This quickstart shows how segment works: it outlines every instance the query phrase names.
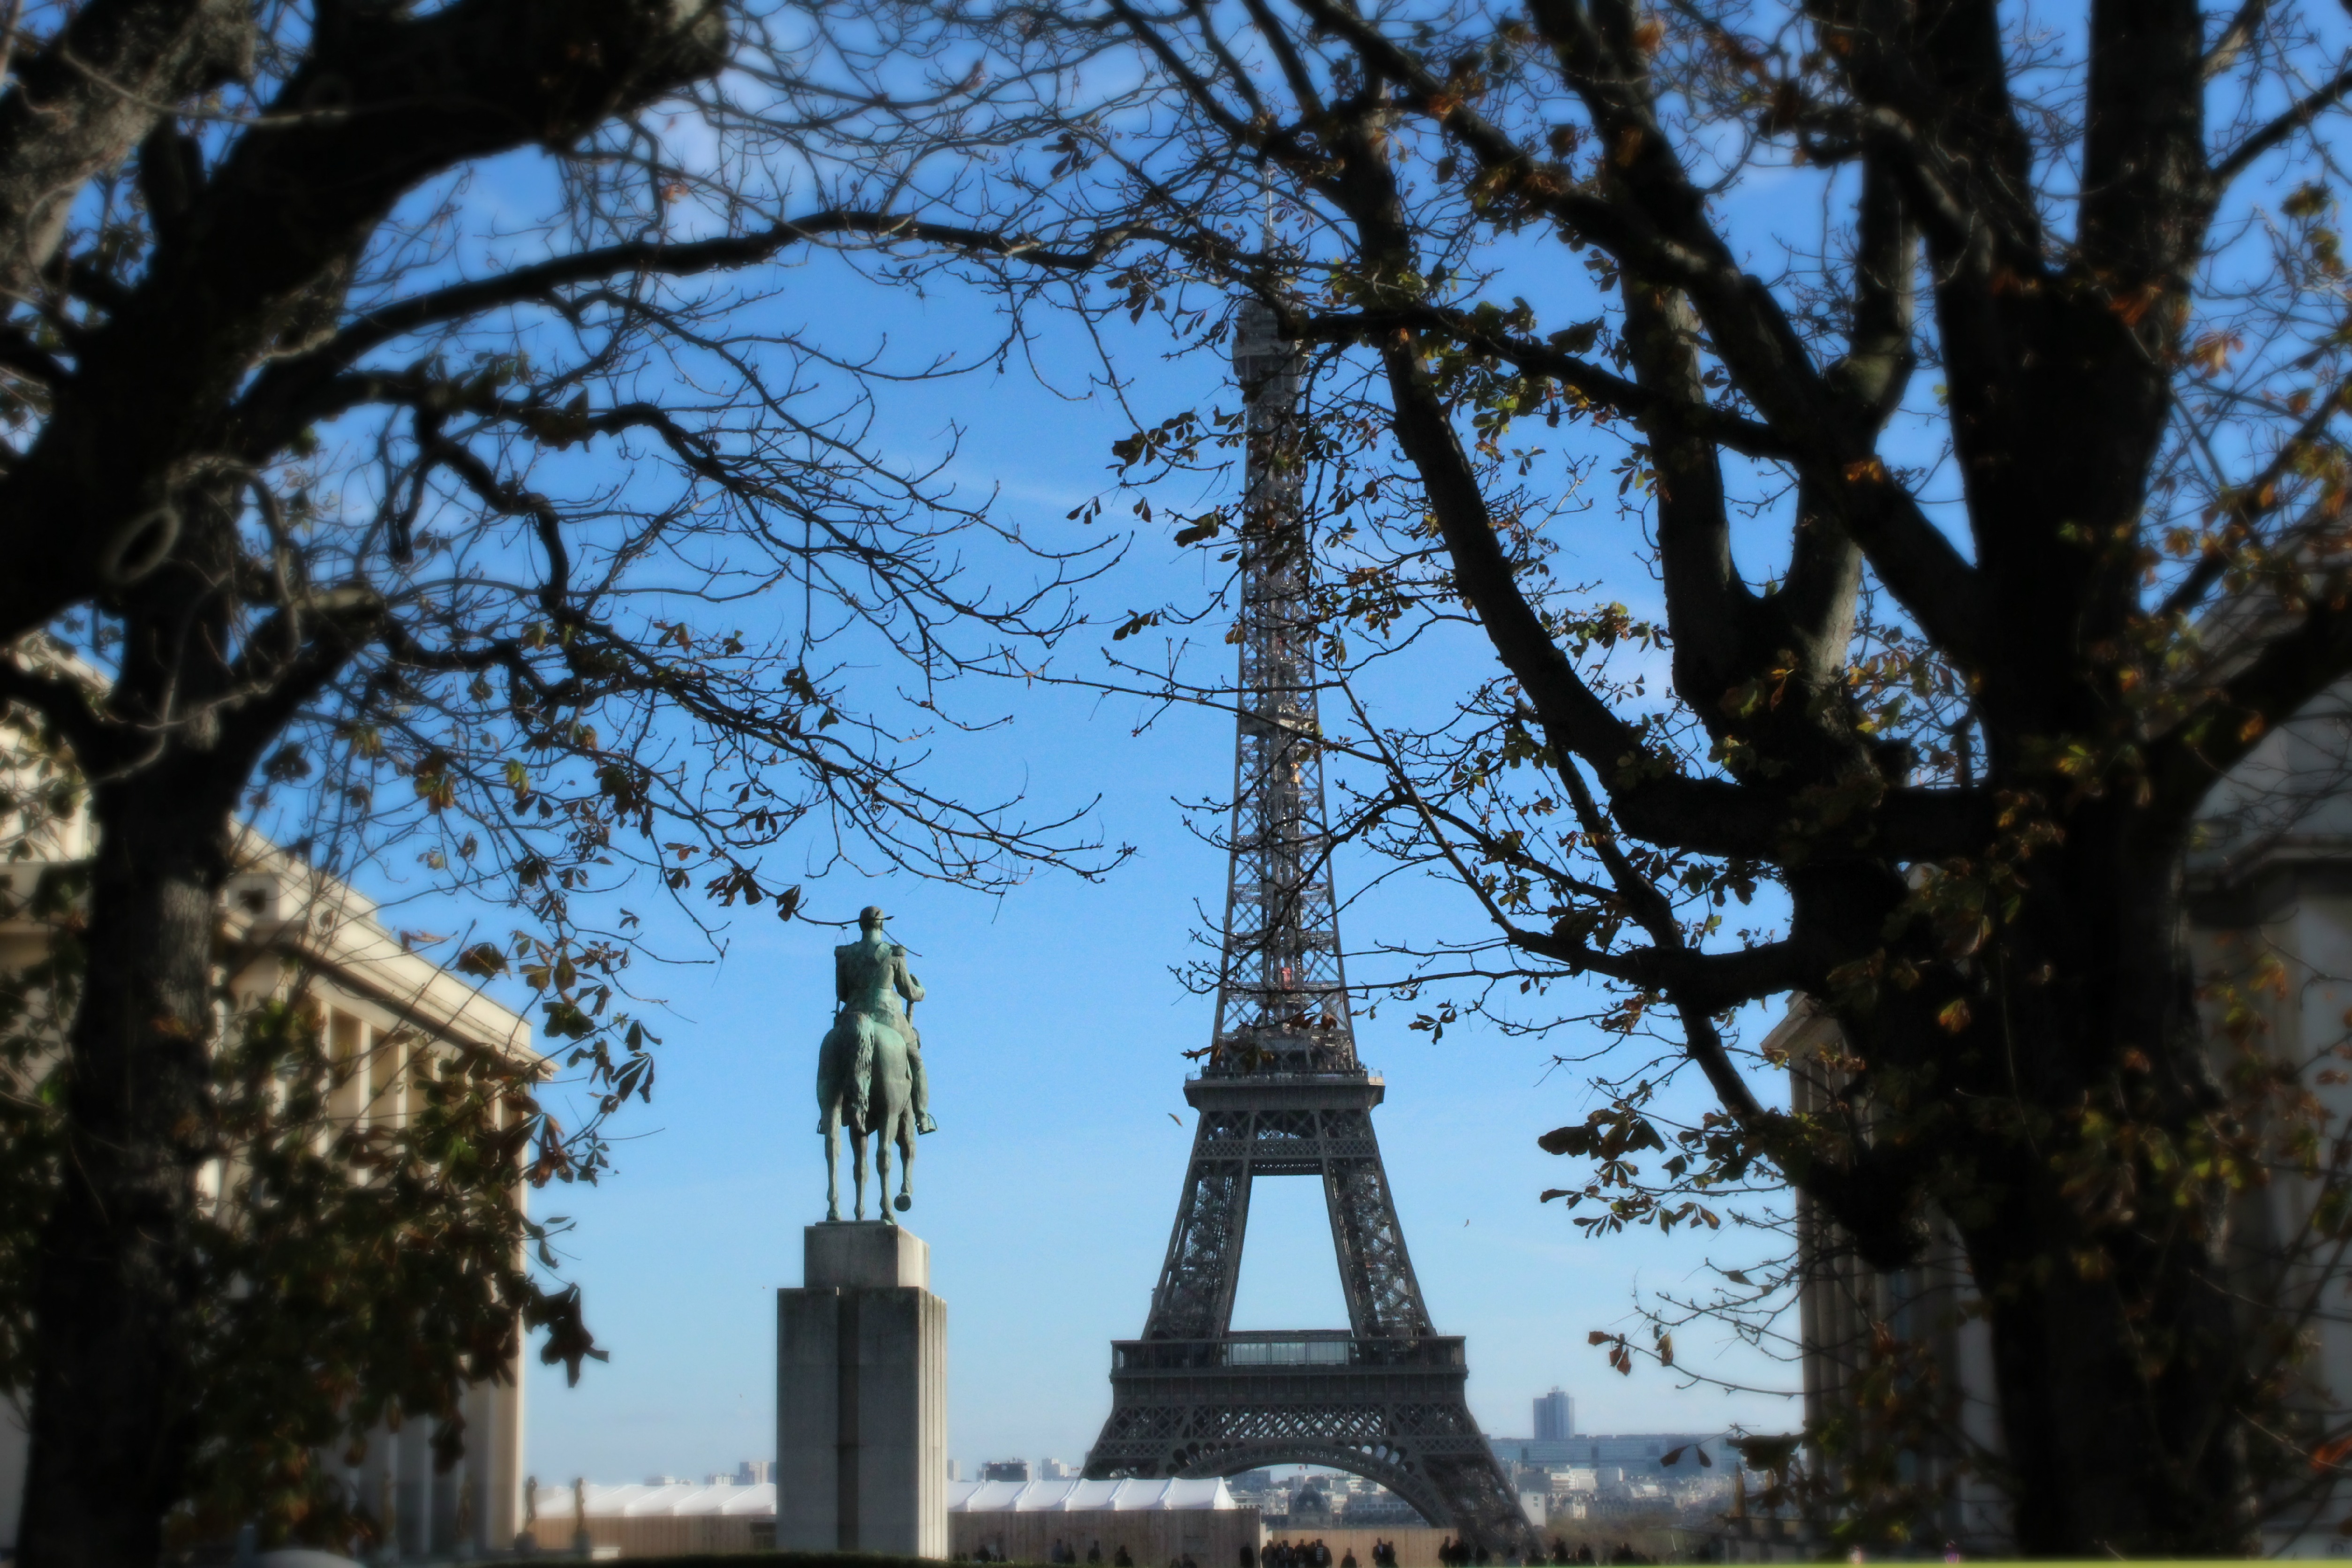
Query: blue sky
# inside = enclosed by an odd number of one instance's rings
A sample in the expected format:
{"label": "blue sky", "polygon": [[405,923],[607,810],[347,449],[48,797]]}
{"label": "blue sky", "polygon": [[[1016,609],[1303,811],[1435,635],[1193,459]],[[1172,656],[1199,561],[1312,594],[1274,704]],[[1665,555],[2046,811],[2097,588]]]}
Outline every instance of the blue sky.
{"label": "blue sky", "polygon": [[[1232,727],[1212,713],[1178,711],[1140,731],[1134,700],[990,684],[963,693],[968,711],[1008,714],[1009,728],[953,745],[940,765],[974,788],[1024,784],[1042,809],[1099,796],[1098,832],[1139,852],[1100,884],[1048,875],[998,900],[903,879],[868,882],[841,874],[811,889],[813,914],[845,920],[868,900],[887,906],[930,995],[919,1010],[941,1131],[921,1142],[910,1226],[931,1244],[935,1287],[950,1308],[950,1452],[961,1458],[1083,1457],[1108,1407],[1108,1341],[1139,1332],[1167,1240],[1192,1133],[1181,1053],[1206,1042],[1213,1007],[1173,978],[1205,909],[1222,904],[1223,857],[1188,827],[1180,803],[1218,797],[1231,787]],[[812,1100],[815,1047],[830,1017],[830,931],[779,925],[761,910],[736,921],[724,959],[635,975],[670,1008],[655,1101],[625,1112],[614,1177],[599,1188],[541,1194],[534,1208],[576,1222],[562,1244],[610,1360],[568,1389],[560,1369],[530,1373],[528,1465],[545,1482],[703,1473],[772,1451],[774,1289],[799,1282],[801,1228],[823,1215],[823,1174]],[[1596,1103],[1575,1072],[1553,1069],[1548,1047],[1459,1026],[1433,1043],[1393,1004],[1358,1022],[1361,1053],[1390,1086],[1377,1124],[1419,1276],[1441,1331],[1468,1336],[1473,1407],[1490,1432],[1524,1433],[1531,1397],[1558,1384],[1577,1396],[1580,1426],[1597,1431],[1790,1426],[1798,1415],[1787,1399],[1688,1389],[1652,1369],[1621,1379],[1585,1342],[1590,1329],[1628,1327],[1636,1291],[1684,1286],[1708,1258],[1752,1259],[1759,1239],[1733,1234],[1586,1239],[1537,1194],[1572,1173],[1533,1140]],[[1110,442],[1126,428],[1108,401],[1056,398],[1019,371],[890,393],[884,428],[910,455],[963,429],[960,475],[1000,491],[999,510],[1051,536],[1072,531],[1061,514],[1104,486]],[[1295,1179],[1261,1184],[1253,1210],[1236,1327],[1343,1327],[1346,1320],[1318,1187]],[[783,308],[869,325],[902,345],[984,341],[984,308],[949,290],[924,300],[883,294],[818,266],[796,276]],[[1349,945],[1471,929],[1475,910],[1432,884],[1396,882],[1348,911]],[[1097,602],[1105,612],[1199,588],[1202,559],[1172,550],[1163,531],[1143,537]],[[1205,359],[1162,365],[1148,322],[1126,340],[1143,405],[1165,411],[1218,393],[1222,367]],[[1622,576],[1629,603],[1650,592],[1632,521],[1591,513],[1577,549],[1589,564]],[[1701,1334],[1679,1336],[1681,1360],[1738,1381],[1787,1387],[1790,1370]],[[1439,664],[1392,674],[1373,701],[1426,700],[1465,671]],[[1360,888],[1364,867],[1342,863],[1341,881]]]}

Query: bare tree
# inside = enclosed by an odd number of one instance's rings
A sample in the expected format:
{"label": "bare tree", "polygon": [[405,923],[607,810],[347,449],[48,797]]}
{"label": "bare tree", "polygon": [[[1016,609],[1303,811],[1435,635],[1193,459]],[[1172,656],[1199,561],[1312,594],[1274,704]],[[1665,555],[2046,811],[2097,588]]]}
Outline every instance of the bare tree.
{"label": "bare tree", "polygon": [[[0,693],[85,795],[98,837],[73,912],[63,1057],[12,1056],[9,1238],[26,1265],[5,1371],[29,1377],[34,1441],[20,1551],[31,1564],[153,1563],[165,1512],[224,1473],[191,1469],[240,1409],[205,1386],[268,1337],[268,1315],[222,1313],[221,1289],[269,1279],[318,1324],[359,1306],[302,1221],[381,1211],[352,1184],[415,1183],[404,1234],[450,1264],[384,1284],[449,1336],[424,1373],[399,1369],[399,1341],[311,1333],[327,1367],[271,1439],[291,1453],[342,1415],[442,1413],[453,1377],[496,1364],[520,1315],[553,1322],[559,1356],[586,1352],[575,1300],[515,1271],[513,1230],[482,1219],[514,1183],[595,1169],[593,1128],[557,1128],[528,1080],[492,1071],[447,1082],[440,1143],[305,1162],[320,1063],[299,1015],[268,1013],[218,1032],[215,942],[241,812],[331,869],[411,848],[438,885],[504,897],[518,918],[457,956],[483,979],[516,968],[540,996],[540,1028],[589,1079],[592,1119],[652,1085],[651,1040],[626,1002],[635,919],[604,898],[635,871],[675,893],[795,914],[801,889],[762,867],[765,847],[1000,887],[1040,866],[1104,864],[1066,812],[1037,823],[1017,800],[967,800],[921,765],[946,677],[1066,628],[1086,559],[1042,552],[947,481],[947,458],[886,463],[866,385],[955,367],[806,337],[782,263],[814,251],[931,237],[986,251],[988,235],[922,227],[967,163],[1015,132],[969,47],[849,7],[688,0],[93,1],[8,8],[11,79],[0,95],[1,531],[10,566],[0,577]],[[226,1156],[314,1184],[317,1205],[249,1206],[234,1234],[198,1210],[196,1172]],[[897,685],[848,686],[850,663],[896,665]]]}
{"label": "bare tree", "polygon": [[[2341,417],[2351,386],[2331,134],[2352,68],[2340,26],[2292,5],[2093,4],[2079,27],[1976,0],[1734,5],[1544,0],[1516,5],[1248,0],[1226,7],[1105,0],[1057,32],[1027,6],[967,19],[1043,52],[1125,38],[1151,85],[1147,108],[1080,117],[1031,182],[1060,208],[1047,241],[1129,231],[1079,310],[1155,311],[1214,343],[1236,288],[1262,297],[1315,360],[1313,389],[1287,455],[1314,472],[1326,674],[1336,692],[1370,693],[1380,665],[1479,641],[1481,674],[1437,724],[1362,721],[1328,739],[1374,778],[1340,828],[1473,893],[1486,926],[1417,940],[1420,979],[1490,1010],[1525,1028],[1563,1026],[1538,999],[1580,976],[1601,984],[1618,1102],[1547,1145],[1597,1160],[1585,1213],[1606,1225],[1716,1223],[1715,1194],[1750,1181],[1793,1184],[1877,1270],[1908,1267],[1948,1223],[1989,1321],[2017,1543],[2030,1553],[2239,1551],[2250,1538],[2256,1476],[2310,1460],[2272,1409],[2238,1315],[2223,1215],[2259,1166],[2234,1087],[2211,1071],[2182,931],[2181,859],[2194,815],[2218,776],[2352,666]],[[1817,1115],[1777,1111],[1726,1027],[1739,1006],[1791,991],[1818,999],[1840,1027],[1842,1094]],[[1118,450],[1131,483],[1228,455],[1233,416],[1202,409],[1144,423]],[[1663,615],[1630,613],[1623,586],[1566,580],[1559,552],[1579,529],[1605,542],[1611,517],[1655,572]],[[1661,1131],[1645,1037],[1706,1086],[1705,1118]],[[1109,679],[1148,692],[1213,700],[1214,674],[1131,667]],[[1178,517],[1178,540],[1230,552],[1235,523],[1223,510]],[[1173,605],[1133,613],[1128,631],[1213,613]]]}

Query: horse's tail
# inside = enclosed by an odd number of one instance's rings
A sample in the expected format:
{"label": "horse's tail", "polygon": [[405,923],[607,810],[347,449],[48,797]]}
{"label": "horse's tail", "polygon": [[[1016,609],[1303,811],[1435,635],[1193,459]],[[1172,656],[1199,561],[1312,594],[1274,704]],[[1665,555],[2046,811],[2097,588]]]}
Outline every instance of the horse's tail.
{"label": "horse's tail", "polygon": [[874,1049],[867,1021],[854,1015],[839,1016],[821,1044],[817,1094],[821,1113],[839,1105],[844,1126],[863,1129],[866,1119]]}
{"label": "horse's tail", "polygon": [[859,1016],[854,1024],[855,1053],[849,1074],[859,1103],[860,1125],[864,1125],[875,1061],[877,1058],[876,1026],[870,1018]]}
{"label": "horse's tail", "polygon": [[[886,1112],[898,1112],[911,1117],[911,1046],[903,1033],[887,1024],[877,1021],[868,1025],[872,1035],[864,1042],[860,1063],[862,1081],[868,1086],[871,1099],[880,1103]],[[877,1128],[887,1133],[888,1128]]]}

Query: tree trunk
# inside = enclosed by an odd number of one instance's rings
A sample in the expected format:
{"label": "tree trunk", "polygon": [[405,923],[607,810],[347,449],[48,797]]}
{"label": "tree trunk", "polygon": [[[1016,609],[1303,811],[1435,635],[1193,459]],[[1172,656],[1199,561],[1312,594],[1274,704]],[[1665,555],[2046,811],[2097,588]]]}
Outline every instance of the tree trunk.
{"label": "tree trunk", "polygon": [[28,1568],[150,1568],[161,1555],[163,1514],[179,1498],[188,1456],[190,1315],[195,1307],[192,1232],[200,1169],[211,1152],[207,1079],[213,1026],[212,967],[219,895],[226,878],[229,802],[178,769],[163,768],[99,792],[91,806],[101,827],[89,892],[88,973],[100,981],[85,988],[68,1038],[68,1142],[62,1188],[44,1228],[34,1297],[39,1360],[31,1401],[31,1449],[18,1550]]}
{"label": "tree trunk", "polygon": [[1962,1140],[1979,1207],[1961,1230],[1990,1318],[1994,1378],[2014,1492],[2017,1547],[2027,1556],[2242,1554],[2253,1541],[2241,1437],[2246,1371],[2226,1272],[2216,1194],[2165,1151],[2191,1151],[2219,1107],[2184,942],[2176,839],[2120,805],[2101,803],[2074,812],[2063,847],[2036,861],[2022,928],[1980,1020],[1962,1044],[1960,1079],[1990,1110]]}
{"label": "tree trunk", "polygon": [[[2234,1436],[2237,1373],[2231,1314],[2206,1261],[2188,1249],[2151,1246],[2122,1258],[2110,1240],[2105,1273],[2086,1279],[2060,1250],[2044,1247],[2024,1256],[2012,1237],[1976,1253],[1981,1281],[1988,1263],[2017,1287],[1992,1292],[1990,1321],[1995,1380],[2014,1489],[2014,1531],[2019,1552],[2029,1557],[2243,1555],[2252,1543],[2242,1451]],[[2029,1210],[2068,1201],[2045,1176],[2041,1189],[2002,1207],[2025,1226]]]}

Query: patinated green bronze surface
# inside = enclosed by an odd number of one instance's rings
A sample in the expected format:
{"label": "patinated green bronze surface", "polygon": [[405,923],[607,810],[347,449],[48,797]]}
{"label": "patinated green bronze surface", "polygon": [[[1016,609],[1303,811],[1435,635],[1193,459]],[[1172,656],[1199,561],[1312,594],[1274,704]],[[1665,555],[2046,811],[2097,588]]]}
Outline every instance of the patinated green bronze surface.
{"label": "patinated green bronze surface", "polygon": [[888,940],[882,910],[871,906],[861,912],[859,940],[835,948],[837,1013],[820,1047],[816,1090],[827,1166],[827,1220],[840,1220],[837,1189],[838,1133],[846,1129],[854,1142],[855,1217],[865,1219],[868,1136],[873,1137],[878,1218],[891,1221],[888,1188],[890,1148],[895,1142],[901,1157],[901,1186],[894,1205],[901,1212],[911,1207],[911,1169],[916,1134],[937,1130],[928,1111],[928,1091],[918,1034],[909,1011],[926,994],[908,966],[906,950]]}

